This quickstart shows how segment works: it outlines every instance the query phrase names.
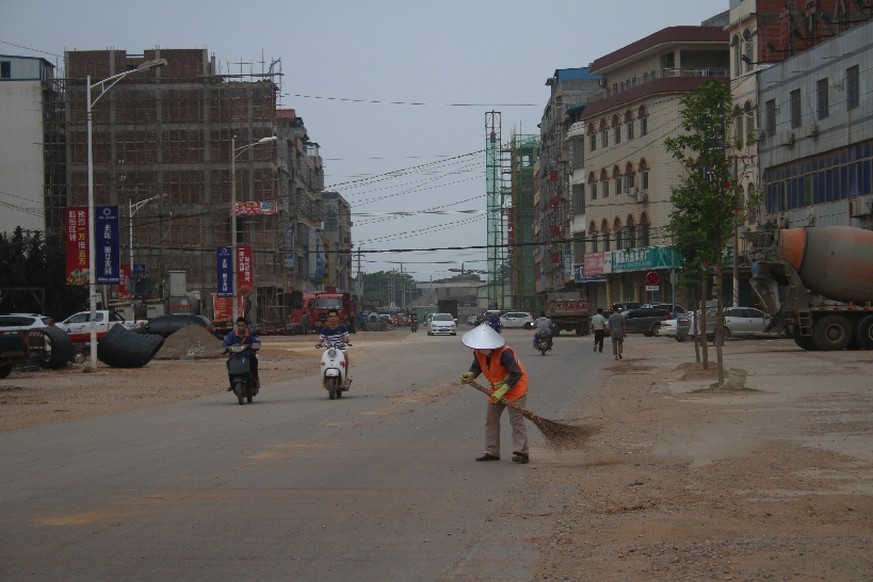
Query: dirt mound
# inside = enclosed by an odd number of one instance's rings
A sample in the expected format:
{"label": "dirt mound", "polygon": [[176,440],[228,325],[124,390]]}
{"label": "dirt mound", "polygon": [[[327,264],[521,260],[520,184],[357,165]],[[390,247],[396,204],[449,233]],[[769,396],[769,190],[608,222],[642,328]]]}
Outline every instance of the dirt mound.
{"label": "dirt mound", "polygon": [[222,342],[204,328],[196,325],[190,325],[180,329],[166,338],[162,347],[155,356],[155,359],[189,359],[218,358]]}

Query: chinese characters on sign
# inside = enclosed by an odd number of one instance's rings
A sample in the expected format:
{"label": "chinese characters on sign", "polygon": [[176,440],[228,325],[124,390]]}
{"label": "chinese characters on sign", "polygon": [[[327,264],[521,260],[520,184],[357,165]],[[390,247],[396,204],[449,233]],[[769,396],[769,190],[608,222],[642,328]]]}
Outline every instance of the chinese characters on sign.
{"label": "chinese characters on sign", "polygon": [[234,294],[234,284],[232,278],[233,271],[232,262],[232,252],[230,247],[218,247],[216,254],[217,280],[217,295],[220,297],[232,297]]}
{"label": "chinese characters on sign", "polygon": [[96,284],[118,284],[120,280],[120,248],[119,231],[120,227],[119,206],[97,206],[95,210],[95,227],[97,251],[95,259],[96,263]]}
{"label": "chinese characters on sign", "polygon": [[252,247],[249,245],[239,245],[236,250],[237,258],[237,283],[240,295],[251,295],[253,291],[252,252]]}
{"label": "chinese characters on sign", "polygon": [[88,236],[88,207],[67,207],[65,217],[66,283],[70,285],[87,285],[89,281],[88,264],[89,257]]}

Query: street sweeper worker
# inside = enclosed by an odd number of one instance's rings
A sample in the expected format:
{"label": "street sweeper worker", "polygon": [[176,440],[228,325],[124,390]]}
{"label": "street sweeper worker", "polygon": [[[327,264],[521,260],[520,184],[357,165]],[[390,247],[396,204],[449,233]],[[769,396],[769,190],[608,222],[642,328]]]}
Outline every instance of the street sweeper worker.
{"label": "street sweeper worker", "polygon": [[[461,374],[461,383],[470,383],[482,373],[490,384],[490,393],[486,410],[485,453],[475,461],[495,461],[500,459],[500,419],[507,402],[512,402],[523,408],[525,403],[528,384],[528,376],[523,365],[517,358],[512,348],[506,345],[504,337],[493,329],[488,323],[483,323],[463,335],[461,340],[464,345],[473,349],[473,361],[468,372]],[[513,461],[522,464],[529,462],[528,443],[524,415],[514,407],[509,407],[509,419],[512,430],[513,450]]]}

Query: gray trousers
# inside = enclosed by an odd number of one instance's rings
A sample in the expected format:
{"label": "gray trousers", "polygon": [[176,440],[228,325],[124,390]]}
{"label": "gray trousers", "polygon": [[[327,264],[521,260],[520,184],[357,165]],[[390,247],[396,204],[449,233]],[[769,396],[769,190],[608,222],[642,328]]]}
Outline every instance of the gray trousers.
{"label": "gray trousers", "polygon": [[[486,400],[486,428],[485,432],[486,442],[485,452],[494,456],[500,456],[500,419],[504,409],[508,408],[509,420],[512,429],[513,453],[519,453],[528,454],[528,443],[524,416],[518,411],[501,401],[494,405]],[[526,400],[526,394],[513,402],[519,406],[524,407]]]}
{"label": "gray trousers", "polygon": [[623,351],[623,337],[619,338],[613,337],[612,342],[613,352],[614,356],[619,356]]}

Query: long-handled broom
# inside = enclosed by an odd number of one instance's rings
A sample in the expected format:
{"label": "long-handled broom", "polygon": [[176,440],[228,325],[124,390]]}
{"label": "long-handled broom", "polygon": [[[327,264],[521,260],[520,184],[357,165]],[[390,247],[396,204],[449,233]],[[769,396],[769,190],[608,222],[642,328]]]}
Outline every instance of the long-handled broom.
{"label": "long-handled broom", "polygon": [[[550,447],[557,449],[566,449],[579,447],[592,435],[597,432],[596,427],[571,425],[547,419],[539,416],[513,402],[502,400],[506,405],[516,410],[533,423],[542,433]],[[490,396],[490,390],[472,380],[469,385],[483,393]]]}

